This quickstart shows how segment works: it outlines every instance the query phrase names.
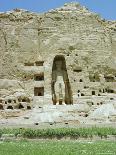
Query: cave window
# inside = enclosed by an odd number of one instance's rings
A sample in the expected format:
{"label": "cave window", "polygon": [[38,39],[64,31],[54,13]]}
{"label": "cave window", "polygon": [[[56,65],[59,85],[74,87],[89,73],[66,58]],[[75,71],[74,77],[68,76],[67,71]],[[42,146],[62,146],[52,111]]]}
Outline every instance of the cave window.
{"label": "cave window", "polygon": [[72,70],[75,72],[82,72],[82,68],[80,67],[76,67]]}
{"label": "cave window", "polygon": [[81,95],[81,96],[85,96],[82,92]]}
{"label": "cave window", "polygon": [[85,117],[88,117],[88,114],[85,114]]}
{"label": "cave window", "polygon": [[108,93],[114,93],[114,90],[110,89],[109,88]]}
{"label": "cave window", "polygon": [[80,90],[78,90],[78,93],[80,93]]}
{"label": "cave window", "polygon": [[95,95],[95,91],[92,91],[92,95]]}
{"label": "cave window", "polygon": [[13,109],[13,106],[8,106],[7,109]]}
{"label": "cave window", "polygon": [[90,88],[88,86],[84,86],[84,89]]}
{"label": "cave window", "polygon": [[13,101],[9,100],[8,99],[8,103],[11,103]]}
{"label": "cave window", "polygon": [[114,82],[115,81],[113,76],[106,76],[104,77],[106,82]]}
{"label": "cave window", "polygon": [[34,63],[30,63],[32,62],[28,63],[24,63],[25,66],[34,66]]}
{"label": "cave window", "polygon": [[75,69],[72,71],[77,72],[82,72],[82,70],[80,69]]}
{"label": "cave window", "polygon": [[37,66],[43,66],[44,61],[36,61],[35,64]]}
{"label": "cave window", "polygon": [[37,81],[43,81],[44,79],[44,75],[42,74],[36,74],[38,75],[34,75],[34,80]]}
{"label": "cave window", "polygon": [[80,78],[79,82],[83,82],[82,78],[81,80]]}
{"label": "cave window", "polygon": [[34,96],[44,96],[44,87],[35,87],[34,90]]}

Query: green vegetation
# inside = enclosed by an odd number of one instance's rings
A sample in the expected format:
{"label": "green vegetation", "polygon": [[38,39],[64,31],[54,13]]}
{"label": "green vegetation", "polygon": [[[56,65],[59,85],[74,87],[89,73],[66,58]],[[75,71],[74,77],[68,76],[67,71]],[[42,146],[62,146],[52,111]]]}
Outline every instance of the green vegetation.
{"label": "green vegetation", "polygon": [[116,153],[116,143],[114,142],[103,142],[105,141],[97,142],[86,142],[68,141],[52,141],[48,140],[50,141],[38,141],[40,142],[35,141],[25,142],[27,141],[13,142],[0,142],[0,155],[104,155],[115,155]]}
{"label": "green vegetation", "polygon": [[[115,135],[116,137],[116,132],[115,128],[103,128],[94,127],[90,128],[70,128],[42,129],[28,129],[23,128],[15,129],[7,129],[9,128],[0,129],[0,136],[2,136],[2,134],[15,134],[16,137],[19,133],[20,134],[24,137],[24,139],[17,141],[10,140],[2,141],[0,143],[0,155],[91,155],[106,154],[104,155],[112,154],[112,155],[116,154],[116,143],[107,141],[108,142],[103,141],[91,142],[78,142],[78,140],[51,140],[44,140],[44,138],[57,138],[59,139],[63,137],[69,137],[74,138],[83,137],[85,137],[83,138],[95,136],[94,135],[102,137],[107,137],[107,135]],[[31,141],[26,139],[25,138],[32,138],[32,140]],[[38,140],[35,138],[42,138],[42,140]]]}
{"label": "green vegetation", "polygon": [[51,129],[53,128],[47,129],[28,129],[30,128],[24,129],[26,128],[12,129],[7,128],[3,129],[0,129],[0,136],[2,136],[2,134],[15,134],[16,137],[19,133],[20,134],[24,137],[29,138],[53,138],[58,137],[56,138],[69,137],[76,138],[81,137],[85,137],[85,138],[89,137],[93,137],[94,135],[102,137],[107,137],[107,135],[115,135],[116,137],[116,129],[114,128],[110,128],[106,127],[102,128],[97,127],[94,127],[90,128],[59,128]]}

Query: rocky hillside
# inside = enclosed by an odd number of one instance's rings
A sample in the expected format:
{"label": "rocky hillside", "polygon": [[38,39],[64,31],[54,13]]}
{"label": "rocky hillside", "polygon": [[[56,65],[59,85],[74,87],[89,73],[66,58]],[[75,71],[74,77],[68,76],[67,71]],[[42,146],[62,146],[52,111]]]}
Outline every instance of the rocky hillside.
{"label": "rocky hillside", "polygon": [[89,10],[77,3],[70,3],[66,4],[62,7],[42,14],[32,13],[28,11],[16,9],[10,12],[0,13],[0,64],[0,78],[14,79],[21,78],[21,65],[25,63],[30,61],[32,62],[38,59],[42,59],[46,60],[48,55],[51,56],[59,52],[67,55],[67,59],[69,60],[69,67],[75,67],[77,64],[85,68],[87,67],[89,72],[93,71],[101,73],[104,72],[109,73],[107,74],[115,73],[116,59],[116,26],[116,22],[105,21],[105,20],[100,18],[97,14],[91,13]]}

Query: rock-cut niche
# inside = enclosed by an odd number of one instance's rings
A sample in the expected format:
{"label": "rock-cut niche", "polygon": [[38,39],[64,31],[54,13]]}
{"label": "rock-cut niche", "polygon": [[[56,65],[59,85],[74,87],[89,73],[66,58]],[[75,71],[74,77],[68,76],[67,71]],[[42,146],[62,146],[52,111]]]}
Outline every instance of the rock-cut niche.
{"label": "rock-cut niche", "polygon": [[64,56],[59,55],[55,56],[55,57],[53,61],[52,72],[52,82],[51,86],[52,90],[52,98],[53,104],[71,104],[73,103],[72,96],[71,86],[69,80],[67,71],[66,66],[66,62]]}

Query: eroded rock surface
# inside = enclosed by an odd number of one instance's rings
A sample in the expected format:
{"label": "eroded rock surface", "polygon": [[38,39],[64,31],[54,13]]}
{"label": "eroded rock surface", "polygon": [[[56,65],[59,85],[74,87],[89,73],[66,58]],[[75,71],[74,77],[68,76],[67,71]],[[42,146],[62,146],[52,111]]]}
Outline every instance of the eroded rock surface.
{"label": "eroded rock surface", "polygon": [[[116,21],[106,21],[96,14],[91,12],[86,8],[77,3],[67,3],[63,7],[52,10],[42,14],[32,13],[28,11],[16,9],[10,12],[0,13],[0,89],[0,118],[2,118],[0,123],[11,122],[15,124],[17,122],[20,124],[24,123],[49,122],[60,122],[67,123],[67,121],[71,123],[86,123],[107,122],[111,123],[116,121],[116,112],[115,114],[116,102]],[[4,119],[8,117],[8,121]],[[23,123],[22,118],[25,118]]]}

